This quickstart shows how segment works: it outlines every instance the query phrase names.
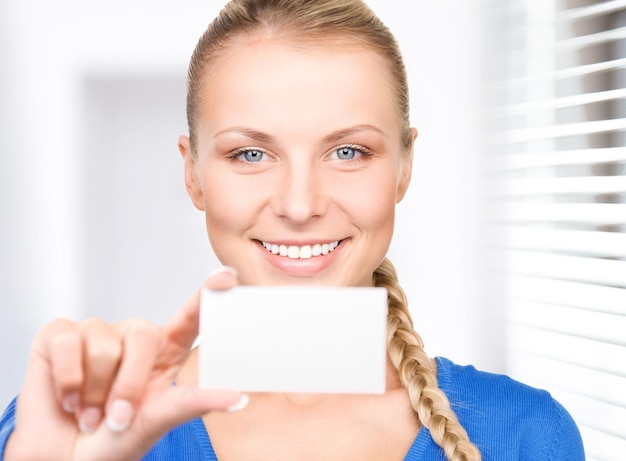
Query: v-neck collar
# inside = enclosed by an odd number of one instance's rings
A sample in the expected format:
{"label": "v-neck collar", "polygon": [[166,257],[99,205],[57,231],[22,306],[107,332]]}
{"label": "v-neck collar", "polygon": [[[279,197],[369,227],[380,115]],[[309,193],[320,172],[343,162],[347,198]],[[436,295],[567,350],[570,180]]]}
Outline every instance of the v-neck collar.
{"label": "v-neck collar", "polygon": [[[423,461],[427,448],[433,443],[428,429],[422,426],[405,456],[404,461]],[[203,421],[200,417],[191,422],[193,430],[197,440],[202,447],[203,457],[203,461],[218,461],[218,459]],[[439,357],[435,357],[438,372],[437,377],[438,385],[445,394],[448,391],[450,382],[449,365],[446,359]]]}

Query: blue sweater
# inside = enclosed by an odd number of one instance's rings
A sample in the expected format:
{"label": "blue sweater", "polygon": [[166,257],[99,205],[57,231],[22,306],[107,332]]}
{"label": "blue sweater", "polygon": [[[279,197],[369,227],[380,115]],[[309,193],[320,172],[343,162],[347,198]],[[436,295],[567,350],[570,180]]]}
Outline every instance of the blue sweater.
{"label": "blue sweater", "polygon": [[[470,366],[459,366],[444,358],[437,358],[439,386],[447,395],[455,412],[468,433],[472,442],[481,450],[483,461],[584,461],[585,457],[579,431],[568,412],[546,392],[529,387],[502,375],[481,372]],[[202,420],[198,418],[174,429],[159,441],[143,459],[143,461],[218,461]],[[435,444],[426,428],[422,427],[405,457],[405,461],[446,461],[443,451]],[[9,407],[0,421],[0,455],[2,455],[5,443],[14,426],[15,400]]]}

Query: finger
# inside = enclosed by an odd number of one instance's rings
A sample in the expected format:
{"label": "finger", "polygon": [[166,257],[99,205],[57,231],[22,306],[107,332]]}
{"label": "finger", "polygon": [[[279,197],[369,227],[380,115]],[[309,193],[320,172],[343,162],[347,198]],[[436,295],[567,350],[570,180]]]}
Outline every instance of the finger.
{"label": "finger", "polygon": [[[189,350],[193,344],[198,335],[199,327],[199,316],[200,290],[197,290],[189,299],[174,315],[167,323],[164,328],[166,338],[184,349]],[[208,277],[203,284],[204,287],[212,289],[227,289],[237,284],[237,273],[235,269],[228,266],[223,266]]]}
{"label": "finger", "polygon": [[[32,341],[31,356],[24,387],[22,394],[28,394],[38,395],[37,399],[41,404],[56,405],[55,413],[62,407],[69,413],[75,412],[80,404],[80,393],[84,379],[84,373],[82,361],[81,340],[75,323],[65,319],[55,319],[47,324],[40,330]],[[30,378],[31,375],[37,375],[37,378]],[[44,398],[44,394],[50,396]],[[31,386],[32,382],[37,384]],[[50,411],[54,411],[51,406]]]}
{"label": "finger", "polygon": [[17,457],[10,458],[8,453],[4,459],[69,459],[64,449],[66,444],[61,443],[57,440],[51,445],[45,443],[51,436],[51,426],[56,433],[70,433],[75,430],[76,425],[73,417],[63,410],[60,397],[64,393],[65,386],[62,381],[58,382],[53,377],[52,367],[54,362],[50,355],[49,340],[72,329],[70,322],[65,320],[54,320],[41,329],[32,342],[30,358],[23,385],[16,403],[16,418],[15,429],[9,440],[14,442],[13,447]]}
{"label": "finger", "polygon": [[33,342],[33,352],[42,356],[49,364],[53,387],[56,398],[61,404],[66,412],[73,413],[77,410],[80,404],[80,393],[84,378],[82,359],[82,341],[74,323],[64,319],[57,319],[48,324],[37,336]]}
{"label": "finger", "polygon": [[78,409],[81,403],[81,389],[83,384],[84,376],[82,354],[82,340],[75,328],[71,328],[66,331],[60,332],[49,340],[49,351],[51,372],[55,388],[55,392],[65,411],[69,413],[75,413]]}
{"label": "finger", "polygon": [[121,336],[115,327],[97,319],[93,319],[79,323],[79,329],[83,338],[83,365],[85,376],[82,392],[82,404],[83,408],[92,407],[102,408],[107,400],[108,395],[120,364],[123,351]]}
{"label": "finger", "polygon": [[203,285],[204,287],[209,288],[215,290],[219,290],[231,288],[237,284],[238,276],[237,270],[232,267],[228,266],[223,266],[208,276]]}
{"label": "finger", "polygon": [[143,397],[146,393],[151,375],[161,346],[161,329],[147,320],[134,319],[123,322],[119,326],[123,339],[124,355],[110,393],[106,408],[106,418],[107,426],[114,432],[121,432],[127,429],[131,423],[137,409],[140,405]]}
{"label": "finger", "polygon": [[138,459],[152,447],[160,439],[174,427],[201,416],[212,410],[226,411],[229,407],[236,407],[243,408],[249,399],[238,392],[225,390],[201,390],[194,386],[169,386],[164,391],[150,393],[145,397],[142,405],[138,410],[134,421],[123,437],[105,428],[100,428],[95,434],[105,441],[103,445],[122,442],[129,451],[137,454],[132,456],[126,456],[122,459]]}
{"label": "finger", "polygon": [[146,409],[145,418],[155,422],[155,432],[167,432],[170,428],[184,423],[190,420],[204,415],[211,411],[242,411],[249,401],[248,395],[237,391],[231,390],[202,389],[192,385],[183,386],[174,386],[166,391],[159,405],[153,405]]}

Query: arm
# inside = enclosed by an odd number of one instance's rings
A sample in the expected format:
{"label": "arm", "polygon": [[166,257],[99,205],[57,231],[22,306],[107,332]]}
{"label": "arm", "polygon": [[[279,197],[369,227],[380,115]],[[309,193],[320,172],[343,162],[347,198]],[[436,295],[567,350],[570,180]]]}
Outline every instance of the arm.
{"label": "arm", "polygon": [[555,401],[556,413],[557,414],[551,449],[546,455],[546,459],[552,461],[585,461],[585,456],[583,444],[580,433],[573,419],[567,411],[559,403]]}

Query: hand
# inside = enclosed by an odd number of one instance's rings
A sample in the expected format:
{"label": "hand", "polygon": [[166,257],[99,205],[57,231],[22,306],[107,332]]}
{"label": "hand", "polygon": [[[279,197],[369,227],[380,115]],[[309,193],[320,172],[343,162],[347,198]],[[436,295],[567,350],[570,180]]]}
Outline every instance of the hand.
{"label": "hand", "polygon": [[[240,392],[225,390],[205,390],[193,385],[172,385],[176,374],[184,362],[198,333],[199,295],[198,290],[164,327],[160,327],[143,320],[131,319],[113,325],[97,320],[75,322],[56,320],[46,325],[34,339],[24,385],[17,402],[15,430],[9,439],[5,453],[5,461],[21,460],[74,461],[134,461],[140,459],[161,437],[175,426],[213,410],[225,410],[239,403],[243,397]],[[237,282],[233,271],[223,270],[207,278],[205,286],[215,289],[229,288]]]}

